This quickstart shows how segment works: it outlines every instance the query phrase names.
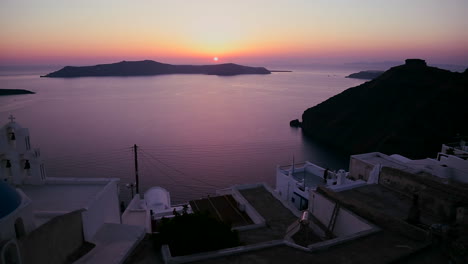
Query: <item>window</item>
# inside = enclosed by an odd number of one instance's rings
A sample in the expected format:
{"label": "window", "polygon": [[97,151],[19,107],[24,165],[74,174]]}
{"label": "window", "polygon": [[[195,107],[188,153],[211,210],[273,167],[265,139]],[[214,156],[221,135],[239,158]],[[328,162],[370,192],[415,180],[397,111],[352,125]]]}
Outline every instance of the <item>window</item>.
{"label": "window", "polygon": [[45,173],[44,164],[42,164],[41,163],[40,168],[41,179],[45,180]]}
{"label": "window", "polygon": [[[308,199],[305,198],[299,194],[295,192],[294,191],[292,199],[291,197],[291,200],[294,204],[295,207],[300,210],[304,210],[308,208]],[[297,199],[297,204],[296,202]]]}
{"label": "window", "polygon": [[30,143],[30,139],[29,136],[27,136],[25,137],[26,149],[29,150],[31,149]]}

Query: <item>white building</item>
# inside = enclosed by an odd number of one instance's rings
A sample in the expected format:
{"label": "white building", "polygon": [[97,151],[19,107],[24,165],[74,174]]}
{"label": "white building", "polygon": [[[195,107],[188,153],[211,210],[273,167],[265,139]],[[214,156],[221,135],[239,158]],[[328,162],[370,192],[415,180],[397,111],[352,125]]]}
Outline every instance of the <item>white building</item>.
{"label": "white building", "polygon": [[334,189],[348,188],[351,186],[362,185],[366,183],[363,181],[353,181],[348,178],[348,174],[345,170],[340,170],[337,172],[326,169],[307,161],[306,162],[292,165],[282,166],[277,166],[276,173],[276,191],[283,200],[293,204],[296,209],[303,210],[308,209],[309,192],[316,189],[320,185],[327,185],[329,188]]}
{"label": "white building", "polygon": [[453,182],[457,182],[468,183],[468,152],[461,149],[456,149],[443,145],[441,151],[435,159],[431,158],[413,160],[397,154],[389,155],[377,152],[368,153],[356,155],[352,155],[350,159],[350,166],[349,177],[356,179],[361,179],[371,183],[378,183],[379,177],[382,167],[389,167],[399,169],[411,173],[419,173],[423,172],[440,178],[444,183]]}
{"label": "white building", "polygon": [[23,128],[14,121],[14,117],[10,115],[10,121],[0,129],[0,179],[14,185],[33,184],[40,184],[44,183],[46,176],[43,162],[42,162],[39,149],[32,149],[30,141],[29,132],[27,128]]}
{"label": "white building", "polygon": [[[47,223],[52,219],[72,212],[81,211],[81,218],[84,239],[93,243],[98,236],[103,237],[102,229],[109,229],[109,225],[121,224],[118,196],[118,185],[119,179],[113,178],[57,178],[47,177],[44,165],[41,159],[40,150],[32,148],[28,129],[22,127],[14,121],[14,117],[10,115],[10,121],[0,129],[0,253],[10,244]],[[111,226],[114,231],[116,230],[115,226]]]}
{"label": "white building", "polygon": [[379,183],[379,177],[383,167],[389,167],[416,174],[423,172],[437,177],[442,181],[446,183],[451,182],[457,182],[468,183],[468,152],[464,140],[457,144],[453,144],[443,145],[441,150],[436,159],[429,158],[416,160],[412,160],[397,154],[392,155],[388,155],[378,152],[365,153],[351,156],[349,166],[349,173],[341,169],[337,172],[328,170],[307,161],[302,163],[284,166],[278,166],[276,170],[276,191],[282,199],[294,205],[297,209],[302,210],[307,209],[310,198],[310,192],[316,189],[320,185],[325,185],[330,189],[334,191],[340,191],[361,186],[365,184],[375,184]]}

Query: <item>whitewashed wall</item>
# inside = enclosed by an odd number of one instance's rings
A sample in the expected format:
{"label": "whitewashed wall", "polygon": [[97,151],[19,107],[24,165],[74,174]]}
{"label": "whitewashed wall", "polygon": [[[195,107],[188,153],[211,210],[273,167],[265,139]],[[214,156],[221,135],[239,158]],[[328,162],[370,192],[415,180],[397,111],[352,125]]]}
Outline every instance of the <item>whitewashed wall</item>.
{"label": "whitewashed wall", "polygon": [[84,230],[85,239],[89,241],[104,223],[120,223],[120,211],[117,192],[117,181],[113,180],[109,182],[90,204],[86,211],[82,213]]}
{"label": "whitewashed wall", "polygon": [[[340,207],[336,220],[334,229],[332,233],[338,237],[346,236],[363,231],[369,230],[373,228],[372,226],[359,217],[355,215],[349,211],[345,209]],[[309,202],[309,210],[311,214],[321,222],[324,226],[328,226],[335,206],[335,202],[331,201],[320,194],[312,190]]]}
{"label": "whitewashed wall", "polygon": [[454,180],[466,183],[468,183],[468,161],[462,159],[455,156],[449,156],[447,157],[441,156],[440,161],[440,163],[447,165],[451,170],[450,177]]}

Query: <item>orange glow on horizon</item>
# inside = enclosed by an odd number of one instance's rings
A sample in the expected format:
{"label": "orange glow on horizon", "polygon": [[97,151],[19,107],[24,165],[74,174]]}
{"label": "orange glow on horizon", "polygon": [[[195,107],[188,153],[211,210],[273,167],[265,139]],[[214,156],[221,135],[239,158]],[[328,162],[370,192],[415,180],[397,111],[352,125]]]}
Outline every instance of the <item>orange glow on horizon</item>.
{"label": "orange glow on horizon", "polygon": [[[226,62],[255,58],[262,60],[288,59],[293,63],[298,60],[335,58],[350,59],[387,59],[419,56],[441,58],[448,63],[452,61],[462,64],[468,62],[468,36],[464,11],[468,6],[468,2],[459,1],[451,5],[435,0],[404,1],[404,9],[398,0],[387,2],[365,0],[359,9],[352,2],[329,3],[325,1],[291,1],[286,4],[270,3],[267,8],[262,1],[185,1],[183,5],[166,1],[144,1],[135,6],[122,1],[112,2],[114,12],[108,12],[110,1],[103,0],[89,6],[77,1],[30,1],[27,6],[20,1],[6,1],[0,10],[1,35],[0,50],[0,64],[34,62],[55,63],[107,63],[111,61],[151,59],[165,62],[169,60],[207,62],[216,56]],[[425,11],[419,12],[422,1],[424,1]]]}

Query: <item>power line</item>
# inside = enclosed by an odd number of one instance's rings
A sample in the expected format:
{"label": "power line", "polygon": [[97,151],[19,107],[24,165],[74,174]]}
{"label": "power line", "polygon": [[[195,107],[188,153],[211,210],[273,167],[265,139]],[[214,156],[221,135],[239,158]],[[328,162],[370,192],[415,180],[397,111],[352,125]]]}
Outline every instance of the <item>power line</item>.
{"label": "power line", "polygon": [[[148,155],[165,166],[177,172],[178,172],[183,175],[189,177],[188,175],[178,169],[171,166],[166,163],[155,157],[149,153],[142,149],[142,152],[146,153]],[[208,185],[216,188],[220,188],[219,187],[210,183],[203,181],[199,179],[194,178],[190,178],[192,179]]]}

